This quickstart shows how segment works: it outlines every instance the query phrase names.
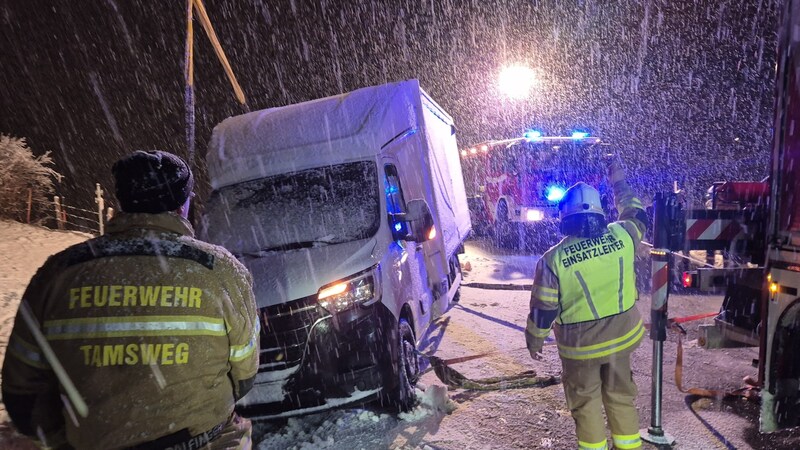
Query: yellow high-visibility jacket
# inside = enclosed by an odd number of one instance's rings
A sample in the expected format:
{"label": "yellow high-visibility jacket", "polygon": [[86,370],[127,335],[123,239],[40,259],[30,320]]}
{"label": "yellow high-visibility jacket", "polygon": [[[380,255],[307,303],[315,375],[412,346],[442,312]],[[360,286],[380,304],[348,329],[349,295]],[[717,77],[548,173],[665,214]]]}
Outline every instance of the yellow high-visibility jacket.
{"label": "yellow high-visibility jacket", "polygon": [[536,265],[526,330],[526,341],[532,353],[540,350],[553,325],[560,357],[573,360],[596,360],[618,352],[634,350],[644,334],[642,319],[634,306],[637,296],[634,268],[635,253],[646,229],[643,206],[633,193],[624,178],[624,172],[616,165],[612,165],[610,176],[617,208],[620,212],[619,221],[609,224],[604,234],[594,238],[567,237],[546,252]]}
{"label": "yellow high-visibility jacket", "polygon": [[[225,249],[193,239],[191,224],[175,214],[119,214],[109,222],[105,235],[71,247],[49,258],[34,276],[22,298],[40,324],[40,330],[88,407],[88,417],[80,417],[63,393],[52,368],[35,337],[18,312],[2,371],[2,392],[12,417],[30,417],[27,427],[53,433],[65,428],[68,444],[81,449],[106,449],[127,447],[151,441],[186,429],[190,437],[207,431],[230,418],[236,400],[251,384],[258,365],[259,326],[250,273]],[[10,398],[31,400],[29,405],[9,405]]]}

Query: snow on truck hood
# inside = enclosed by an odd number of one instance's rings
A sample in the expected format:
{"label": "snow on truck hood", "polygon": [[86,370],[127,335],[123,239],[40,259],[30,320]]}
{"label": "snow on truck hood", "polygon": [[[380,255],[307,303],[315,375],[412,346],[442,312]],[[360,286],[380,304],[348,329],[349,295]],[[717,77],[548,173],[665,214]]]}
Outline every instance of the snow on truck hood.
{"label": "snow on truck hood", "polygon": [[382,145],[408,129],[417,127],[421,92],[417,79],[365,88],[348,93],[298,104],[266,109],[228,118],[214,128],[206,158],[212,188],[216,189],[236,183],[278,174],[373,157],[379,153]]}
{"label": "snow on truck hood", "polygon": [[268,253],[259,257],[246,257],[241,260],[251,273],[254,280],[254,294],[259,308],[283,303],[316,294],[321,287],[366,269],[379,262],[380,256],[375,254],[376,242],[375,238],[318,247]]}

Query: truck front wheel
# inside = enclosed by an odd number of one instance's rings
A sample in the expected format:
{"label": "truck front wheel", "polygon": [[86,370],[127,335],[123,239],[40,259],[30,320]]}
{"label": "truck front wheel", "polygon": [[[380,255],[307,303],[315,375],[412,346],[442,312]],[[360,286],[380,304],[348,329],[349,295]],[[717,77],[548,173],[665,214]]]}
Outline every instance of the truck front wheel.
{"label": "truck front wheel", "polygon": [[410,410],[413,406],[415,398],[415,387],[420,375],[420,370],[419,359],[417,354],[414,334],[413,329],[406,319],[401,318],[398,325],[398,337],[397,360],[392,364],[395,369],[394,375],[396,386],[388,391],[388,395],[385,396],[386,403],[392,409],[398,412],[405,412]]}

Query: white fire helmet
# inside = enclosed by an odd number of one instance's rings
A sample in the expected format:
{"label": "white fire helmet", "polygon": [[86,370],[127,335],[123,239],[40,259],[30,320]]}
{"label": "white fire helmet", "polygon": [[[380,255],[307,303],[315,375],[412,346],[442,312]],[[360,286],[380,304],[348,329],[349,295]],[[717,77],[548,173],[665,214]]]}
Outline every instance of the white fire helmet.
{"label": "white fire helmet", "polygon": [[562,199],[558,204],[560,219],[576,214],[584,214],[591,213],[604,215],[599,192],[593,187],[583,182],[578,182],[567,190]]}

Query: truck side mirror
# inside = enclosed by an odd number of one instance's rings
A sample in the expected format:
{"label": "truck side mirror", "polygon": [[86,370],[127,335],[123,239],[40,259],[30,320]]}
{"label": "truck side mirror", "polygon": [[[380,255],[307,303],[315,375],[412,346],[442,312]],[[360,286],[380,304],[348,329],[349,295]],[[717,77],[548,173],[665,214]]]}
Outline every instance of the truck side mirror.
{"label": "truck side mirror", "polygon": [[406,240],[421,243],[433,239],[437,233],[431,211],[427,203],[424,199],[412,199],[407,204],[407,212],[404,220],[410,224],[411,233],[407,236]]}

